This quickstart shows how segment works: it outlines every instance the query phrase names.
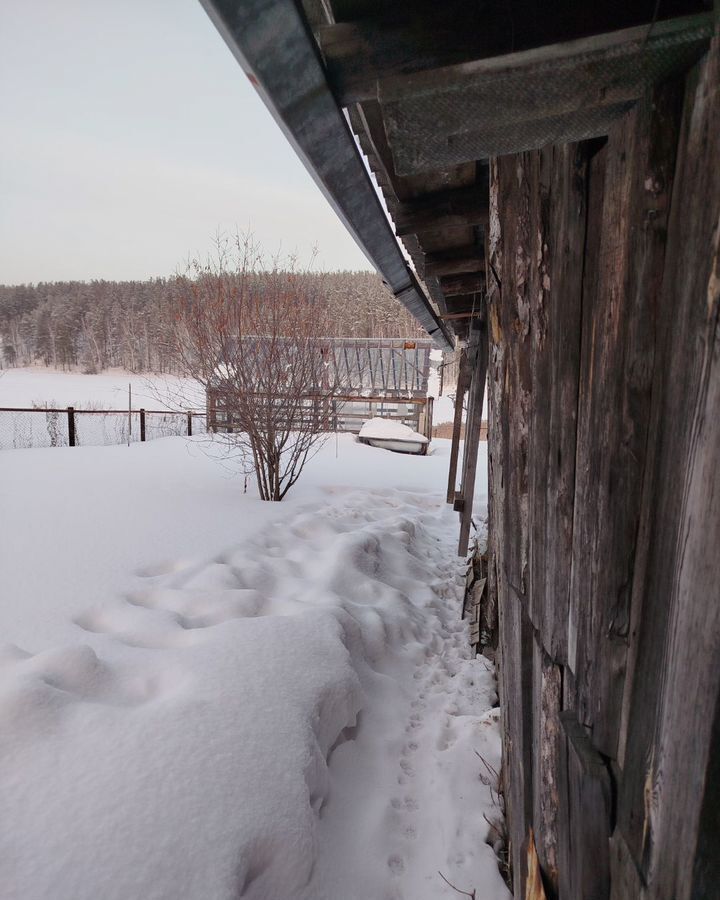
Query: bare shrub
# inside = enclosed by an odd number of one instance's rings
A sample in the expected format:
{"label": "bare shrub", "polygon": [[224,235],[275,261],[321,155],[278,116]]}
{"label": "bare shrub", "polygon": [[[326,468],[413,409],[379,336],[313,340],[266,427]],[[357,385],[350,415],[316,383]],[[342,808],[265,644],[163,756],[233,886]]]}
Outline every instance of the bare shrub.
{"label": "bare shrub", "polygon": [[313,283],[291,265],[282,269],[276,260],[269,270],[261,270],[261,262],[250,238],[219,242],[215,257],[203,263],[192,261],[186,274],[177,279],[172,318],[171,351],[176,371],[198,384],[209,398],[219,426],[218,435],[252,465],[261,499],[279,501],[298,480],[305,464],[327,437],[334,398],[344,391],[336,372],[330,367],[324,340],[329,331],[327,305],[313,288]]}

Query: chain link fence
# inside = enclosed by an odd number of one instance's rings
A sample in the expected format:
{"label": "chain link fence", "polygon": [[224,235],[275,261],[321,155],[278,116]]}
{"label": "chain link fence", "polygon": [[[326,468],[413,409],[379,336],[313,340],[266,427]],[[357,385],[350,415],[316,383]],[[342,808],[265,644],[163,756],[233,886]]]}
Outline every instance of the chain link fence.
{"label": "chain link fence", "polygon": [[206,413],[193,411],[184,412],[149,410],[82,410],[69,407],[47,409],[25,408],[0,408],[0,450],[79,446],[110,446],[151,440],[164,437],[206,433]]}

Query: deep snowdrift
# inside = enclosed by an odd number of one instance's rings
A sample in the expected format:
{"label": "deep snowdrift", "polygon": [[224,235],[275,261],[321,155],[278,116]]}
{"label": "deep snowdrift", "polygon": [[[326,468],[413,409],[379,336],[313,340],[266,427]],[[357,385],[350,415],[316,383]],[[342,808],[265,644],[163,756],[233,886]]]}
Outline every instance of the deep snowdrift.
{"label": "deep snowdrift", "polygon": [[[457,896],[437,874],[484,898],[507,898],[488,839],[497,810],[477,753],[497,769],[500,751],[493,675],[486,661],[470,659],[465,626],[459,619],[462,578],[453,550],[457,521],[442,500],[443,449],[434,457],[388,458],[379,474],[376,451],[347,440],[325,446],[293,502],[262,505],[181,438],[136,447],[7,452],[0,493],[16,524],[3,520],[3,578],[15,591],[2,599],[13,645],[0,653],[0,877],[3,898],[66,900],[264,898],[275,900],[413,900]],[[23,494],[27,519],[40,515],[37,530],[17,536]],[[133,577],[106,565],[117,555]]]}

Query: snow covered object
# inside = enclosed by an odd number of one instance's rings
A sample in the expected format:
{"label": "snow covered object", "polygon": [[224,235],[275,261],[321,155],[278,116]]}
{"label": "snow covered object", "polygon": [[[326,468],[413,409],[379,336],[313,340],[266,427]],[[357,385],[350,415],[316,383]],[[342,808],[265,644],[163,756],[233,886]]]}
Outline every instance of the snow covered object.
{"label": "snow covered object", "polygon": [[359,440],[372,446],[399,452],[414,454],[423,454],[427,453],[428,438],[398,421],[375,417],[364,423],[359,433]]}

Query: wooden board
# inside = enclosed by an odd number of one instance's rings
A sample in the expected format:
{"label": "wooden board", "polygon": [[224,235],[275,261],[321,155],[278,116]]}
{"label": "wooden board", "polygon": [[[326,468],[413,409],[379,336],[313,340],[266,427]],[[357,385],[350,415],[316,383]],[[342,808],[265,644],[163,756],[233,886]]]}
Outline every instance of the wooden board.
{"label": "wooden board", "polygon": [[580,360],[580,324],[584,298],[582,288],[586,231],[587,149],[580,144],[548,148],[537,155],[534,242],[531,252],[534,263],[530,272],[532,333],[531,363],[534,401],[530,421],[530,494],[531,588],[529,594],[529,614],[541,635],[545,650],[556,662],[567,662],[567,626],[572,549],[578,383]]}
{"label": "wooden board", "polygon": [[482,412],[487,372],[488,344],[487,330],[484,324],[476,322],[468,360],[471,377],[468,393],[468,414],[466,423],[462,475],[460,491],[461,502],[460,506],[461,518],[458,545],[458,555],[465,555],[468,550],[472,519],[474,494],[478,460],[479,443],[482,420]]}
{"label": "wooden board", "polygon": [[565,738],[559,721],[562,708],[562,671],[560,666],[554,664],[541,645],[536,634],[533,644],[533,711],[532,718],[533,740],[533,819],[538,857],[551,896],[557,896],[559,877],[559,853],[560,773],[563,765],[561,742]]}
{"label": "wooden board", "polygon": [[600,237],[597,261],[588,268],[583,313],[587,318],[579,402],[579,427],[577,447],[577,500],[572,552],[573,566],[572,601],[578,626],[577,657],[573,660],[578,690],[579,720],[592,729],[593,745],[607,756],[616,758],[631,613],[631,596],[647,445],[656,343],[654,312],[658,307],[665,255],[665,238],[677,140],[681,94],[675,82],[657,91],[611,129],[606,147],[602,209],[590,209],[590,217],[600,217]]}
{"label": "wooden board", "polygon": [[560,717],[566,740],[567,761],[565,791],[564,839],[567,844],[566,867],[560,874],[560,900],[610,900],[610,867],[609,863],[612,798],[612,788],[608,770],[600,755],[594,750],[586,732],[576,720],[574,712],[562,712]]}
{"label": "wooden board", "polygon": [[708,770],[720,694],[720,587],[720,295],[720,167],[706,164],[720,156],[720,45],[716,37],[709,59],[689,78],[674,191],[679,200],[671,209],[661,305],[662,366],[656,366],[651,443],[654,449],[642,530],[642,581],[636,581],[639,615],[633,679],[628,694],[623,785],[619,798],[619,822],[628,846],[648,883],[648,897],[684,899],[703,895],[693,887],[693,878],[702,879],[702,855],[693,866],[698,846],[710,861],[707,829],[713,827],[704,798],[718,795],[717,766]]}

